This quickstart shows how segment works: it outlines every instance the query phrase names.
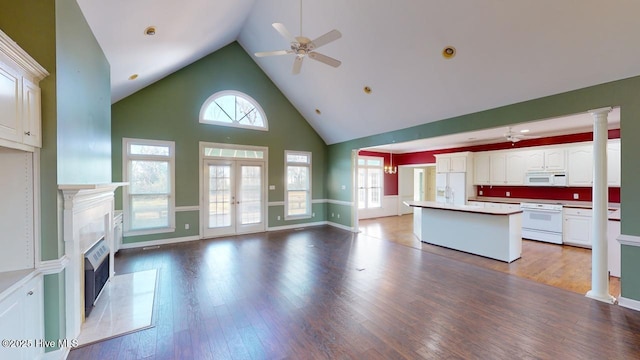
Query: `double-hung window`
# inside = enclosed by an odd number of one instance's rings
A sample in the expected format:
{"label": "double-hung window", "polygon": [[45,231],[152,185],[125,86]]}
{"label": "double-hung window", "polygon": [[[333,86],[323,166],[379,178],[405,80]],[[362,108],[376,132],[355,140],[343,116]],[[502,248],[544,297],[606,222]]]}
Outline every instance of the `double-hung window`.
{"label": "double-hung window", "polygon": [[124,220],[125,231],[132,233],[145,234],[172,231],[175,227],[175,192],[174,179],[175,147],[174,142],[124,138],[123,143],[123,177],[130,185],[123,188]]}
{"label": "double-hung window", "polygon": [[312,155],[310,152],[290,151],[285,151],[286,172],[285,219],[304,218],[311,217],[311,175]]}
{"label": "double-hung window", "polygon": [[380,208],[381,206],[383,183],[383,158],[379,157],[359,156],[358,159],[358,209]]}

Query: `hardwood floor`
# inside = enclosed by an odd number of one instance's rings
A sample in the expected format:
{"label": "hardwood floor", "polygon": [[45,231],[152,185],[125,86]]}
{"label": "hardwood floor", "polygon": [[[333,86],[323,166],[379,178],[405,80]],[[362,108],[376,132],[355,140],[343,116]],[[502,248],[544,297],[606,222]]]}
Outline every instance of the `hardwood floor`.
{"label": "hardwood floor", "polygon": [[117,274],[158,268],[158,284],[153,315],[155,327],[73,350],[68,359],[442,359],[547,359],[640,358],[640,313],[589,299],[579,294],[363,234],[356,234],[325,226],[292,231],[275,232],[191,242],[147,250],[123,250],[116,257]]}
{"label": "hardwood floor", "polygon": [[[525,278],[585,295],[591,288],[591,250],[572,246],[552,244],[537,241],[523,240],[522,258],[509,264],[491,259],[420,242],[413,234],[412,215],[407,215],[360,220],[359,225],[360,231],[364,234],[374,237],[387,240],[461,261]],[[620,279],[616,277],[610,277],[610,294],[618,297],[620,293]]]}

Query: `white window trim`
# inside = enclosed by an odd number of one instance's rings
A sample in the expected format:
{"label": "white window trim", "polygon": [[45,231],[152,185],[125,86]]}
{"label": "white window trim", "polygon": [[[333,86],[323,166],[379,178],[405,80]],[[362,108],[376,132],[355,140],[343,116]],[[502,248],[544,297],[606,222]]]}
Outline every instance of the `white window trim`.
{"label": "white window trim", "polygon": [[[358,155],[357,160],[361,159],[365,160],[365,165],[360,165],[358,161],[356,162],[358,169],[361,168],[369,169],[370,168],[378,168],[382,171],[382,175],[380,181],[380,206],[373,207],[369,206],[369,203],[367,195],[369,191],[365,184],[364,183],[365,191],[365,208],[359,208],[359,198],[355,205],[356,208],[360,211],[364,211],[372,209],[380,209],[383,207],[384,189],[384,157],[363,155]],[[366,160],[370,160],[372,159],[381,160],[381,166],[366,165]],[[362,184],[357,183],[358,187],[356,190],[357,194],[359,189]],[[356,171],[356,175],[358,178],[358,171]],[[365,177],[366,182],[367,177]]]}
{"label": "white window trim", "polygon": [[[285,206],[284,213],[284,219],[288,220],[307,219],[312,218],[312,158],[312,153],[310,152],[303,151],[285,150],[284,163],[284,202]],[[287,178],[288,174],[288,165],[294,165],[298,166],[303,165],[308,166],[309,170],[309,186],[307,202],[307,213],[302,215],[288,215],[288,182]],[[288,163],[287,159],[289,154],[297,154],[304,155],[309,157],[309,163],[289,162]]]}
{"label": "white window trim", "polygon": [[[205,124],[240,128],[264,131],[268,131],[268,121],[265,112],[257,101],[250,96],[239,91],[231,90],[224,90],[215,93],[205,100],[201,108],[199,115],[199,122]],[[210,104],[216,99],[223,96],[231,95],[243,98],[252,104],[260,114],[264,123],[264,127],[263,127],[232,123],[228,123],[206,120],[204,118],[205,113]]]}
{"label": "white window trim", "polygon": [[166,159],[166,157],[162,157],[151,155],[129,155],[129,144],[165,146],[169,147],[169,161],[171,185],[169,200],[169,206],[168,215],[169,225],[165,227],[152,228],[139,230],[131,230],[129,195],[129,186],[123,187],[123,236],[134,236],[175,232],[175,142],[171,141],[154,140],[146,139],[123,138],[122,148],[123,160],[123,177],[124,181],[129,181],[129,161],[133,159],[138,160],[151,160]]}

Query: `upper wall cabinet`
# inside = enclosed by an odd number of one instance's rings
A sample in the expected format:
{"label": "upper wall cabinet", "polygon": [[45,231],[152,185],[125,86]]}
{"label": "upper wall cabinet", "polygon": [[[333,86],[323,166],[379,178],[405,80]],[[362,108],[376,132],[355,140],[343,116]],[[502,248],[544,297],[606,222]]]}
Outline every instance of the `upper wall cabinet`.
{"label": "upper wall cabinet", "polygon": [[41,147],[41,113],[39,81],[48,75],[47,71],[41,66],[2,31],[0,29],[0,95],[0,145],[25,150],[31,150],[35,147]]}
{"label": "upper wall cabinet", "polygon": [[462,152],[458,153],[443,154],[435,155],[436,159],[436,169],[438,173],[449,172],[472,172],[473,154],[470,152]]}
{"label": "upper wall cabinet", "polygon": [[593,183],[593,147],[590,145],[580,145],[568,149],[568,186],[591,187]]}
{"label": "upper wall cabinet", "polygon": [[608,185],[614,187],[621,187],[621,154],[620,139],[612,139],[608,141],[607,152],[608,181]]}
{"label": "upper wall cabinet", "polygon": [[528,150],[525,161],[525,171],[560,171],[566,169],[566,152],[564,148],[549,148],[551,149]]}
{"label": "upper wall cabinet", "polygon": [[479,152],[474,154],[474,185],[490,185],[490,165],[491,153],[487,152]]}

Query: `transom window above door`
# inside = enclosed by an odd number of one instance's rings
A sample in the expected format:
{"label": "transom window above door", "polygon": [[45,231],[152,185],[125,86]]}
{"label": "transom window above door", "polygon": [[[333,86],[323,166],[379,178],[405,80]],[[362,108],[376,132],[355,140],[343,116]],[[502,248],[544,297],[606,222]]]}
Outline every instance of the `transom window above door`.
{"label": "transom window above door", "polygon": [[241,92],[229,90],[225,90],[216,93],[209,97],[204,103],[201,109],[199,119],[200,123],[211,124],[268,131],[268,125],[265,113],[259,104],[251,97]]}

